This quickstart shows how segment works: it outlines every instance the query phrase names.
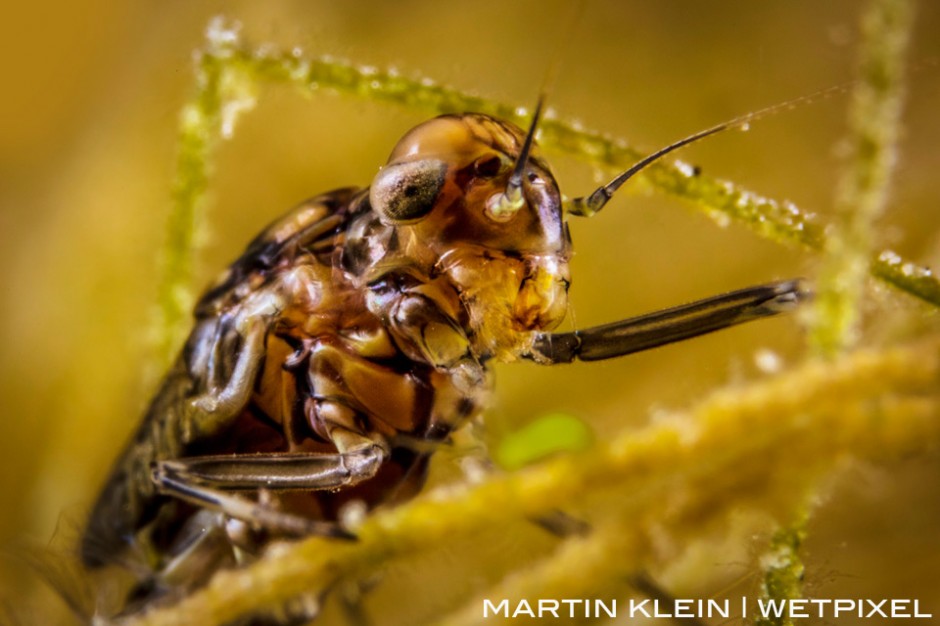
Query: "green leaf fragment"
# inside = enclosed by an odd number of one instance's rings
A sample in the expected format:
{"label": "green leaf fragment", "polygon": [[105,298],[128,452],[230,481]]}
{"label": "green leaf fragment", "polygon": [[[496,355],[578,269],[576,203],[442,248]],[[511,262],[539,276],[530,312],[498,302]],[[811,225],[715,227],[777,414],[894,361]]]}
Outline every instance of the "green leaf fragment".
{"label": "green leaf fragment", "polygon": [[556,454],[566,452],[577,452],[587,449],[594,441],[593,433],[588,425],[580,419],[564,413],[551,413],[535,420],[519,430],[506,437],[499,443],[494,456],[498,465],[507,470],[513,470],[521,468]]}

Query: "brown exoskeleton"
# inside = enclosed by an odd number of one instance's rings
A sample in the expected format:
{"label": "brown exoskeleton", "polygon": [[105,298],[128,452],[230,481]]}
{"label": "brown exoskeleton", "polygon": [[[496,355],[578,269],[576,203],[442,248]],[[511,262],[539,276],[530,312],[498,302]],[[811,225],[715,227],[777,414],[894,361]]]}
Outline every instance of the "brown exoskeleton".
{"label": "brown exoskeleton", "polygon": [[744,118],[709,129],[657,152],[587,197],[566,201],[533,142],[540,106],[528,132],[483,114],[444,115],[408,131],[369,188],[343,188],[308,200],[265,229],[197,304],[193,330],[174,368],[169,372],[133,440],[118,461],[92,513],[83,539],[82,558],[89,567],[111,562],[133,564],[142,575],[134,595],[140,603],[171,589],[185,591],[204,583],[210,571],[260,550],[269,538],[311,533],[349,537],[337,521],[341,506],[355,500],[371,506],[408,499],[422,486],[430,450],[466,418],[479,412],[491,362],[528,359],[545,365],[620,356],[788,310],[804,295],[798,281],[777,282],[598,327],[552,334],[566,313],[571,245],[565,214],[592,215],[637,170],[681,146],[742,122]]}

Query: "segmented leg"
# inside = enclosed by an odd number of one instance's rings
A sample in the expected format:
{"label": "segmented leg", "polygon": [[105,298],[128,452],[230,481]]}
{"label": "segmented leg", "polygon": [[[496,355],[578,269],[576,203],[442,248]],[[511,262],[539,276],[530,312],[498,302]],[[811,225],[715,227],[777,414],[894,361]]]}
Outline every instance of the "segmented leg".
{"label": "segmented leg", "polygon": [[[153,480],[160,492],[186,501],[201,507],[221,512],[229,517],[280,533],[297,536],[316,534],[340,538],[352,538],[352,536],[334,523],[308,519],[303,517],[280,512],[248,499],[226,493],[215,485],[225,480],[215,481],[216,473],[211,463],[216,457],[196,457],[177,461],[163,461],[156,463],[153,472]],[[188,469],[190,462],[208,458],[207,462],[200,475],[194,476]],[[250,489],[257,490],[271,486],[259,482]]]}
{"label": "segmented leg", "polygon": [[193,580],[203,580],[223,564],[234,564],[236,560],[233,548],[226,532],[224,516],[217,512],[204,509],[195,514],[186,524],[180,534],[181,536],[168,551],[170,558],[159,573],[159,581],[163,586],[184,588],[190,586]]}
{"label": "segmented leg", "polygon": [[232,372],[222,389],[210,388],[206,393],[189,401],[182,423],[182,433],[185,444],[211,435],[230,423],[231,419],[247,404],[253,390],[255,381],[265,357],[264,343],[268,324],[262,320],[256,320],[250,326],[248,332],[244,335],[243,342]]}
{"label": "segmented leg", "polygon": [[[447,294],[437,290],[440,286],[429,283],[404,289],[396,284],[389,276],[372,286],[369,296],[369,307],[377,316],[388,320],[388,328],[406,354],[413,359],[429,363],[439,370],[448,370],[456,385],[463,391],[468,392],[482,384],[485,374],[483,366],[472,353],[466,332],[457,320],[459,299],[454,293],[450,303]],[[426,290],[437,297],[421,292]]]}
{"label": "segmented leg", "polygon": [[277,453],[267,454],[204,456],[157,462],[154,473],[154,480],[159,486],[178,484],[191,488],[205,487],[220,491],[250,491],[264,489],[275,491],[317,490],[347,487],[373,476],[388,454],[382,447],[365,439],[362,445],[350,452],[335,454],[318,454]]}
{"label": "segmented leg", "polygon": [[536,335],[531,352],[525,357],[543,364],[567,363],[577,359],[589,361],[613,358],[701,335],[749,321],[792,310],[798,302],[810,296],[797,279],[747,288],[672,308],[587,329],[565,333],[541,333]]}
{"label": "segmented leg", "polygon": [[429,390],[413,377],[407,376],[359,356],[337,344],[322,341],[312,350],[308,370],[308,379],[313,398],[308,402],[307,415],[310,425],[317,434],[332,441],[341,453],[361,446],[363,437],[376,440],[396,434],[413,432],[423,417],[420,407],[430,401]]}
{"label": "segmented leg", "polygon": [[[364,415],[404,428],[413,416],[418,393],[414,381],[364,359],[358,358],[327,342],[311,352],[308,375],[312,396],[308,399],[306,408],[312,429],[335,446],[337,453],[287,452],[241,455],[198,456],[157,461],[153,466],[152,478],[159,491],[261,527],[291,534],[321,534],[340,536],[345,534],[332,523],[312,520],[276,511],[246,498],[226,493],[230,491],[308,491],[346,488],[373,477],[389,456],[389,447],[381,434],[364,428],[372,421]],[[254,379],[251,353],[264,337],[260,333],[247,338],[226,390],[216,395],[219,399],[214,408],[242,408],[247,401],[229,404],[229,400],[246,387],[250,392],[253,386],[244,382]],[[202,408],[210,399],[207,395],[191,404]]]}

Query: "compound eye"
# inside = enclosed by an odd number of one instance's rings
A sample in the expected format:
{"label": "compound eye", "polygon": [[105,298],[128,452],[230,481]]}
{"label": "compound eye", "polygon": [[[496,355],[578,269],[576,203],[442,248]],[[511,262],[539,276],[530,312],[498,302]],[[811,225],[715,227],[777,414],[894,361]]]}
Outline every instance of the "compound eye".
{"label": "compound eye", "polygon": [[385,166],[376,176],[370,191],[370,201],[372,206],[386,221],[400,224],[420,220],[432,210],[445,181],[447,166],[445,162],[435,159],[426,159]]}

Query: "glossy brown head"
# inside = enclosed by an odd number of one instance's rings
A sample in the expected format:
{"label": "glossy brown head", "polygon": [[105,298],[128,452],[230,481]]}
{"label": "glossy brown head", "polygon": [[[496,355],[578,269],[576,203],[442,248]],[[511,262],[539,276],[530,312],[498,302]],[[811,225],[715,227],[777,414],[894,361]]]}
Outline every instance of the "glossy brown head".
{"label": "glossy brown head", "polygon": [[374,179],[370,195],[371,204],[386,223],[398,226],[409,225],[429,245],[449,246],[458,243],[471,243],[496,250],[510,252],[559,254],[567,250],[567,238],[562,218],[561,198],[556,181],[535,149],[527,161],[523,177],[524,205],[514,212],[494,211],[494,204],[505,191],[525,139],[525,133],[515,125],[480,114],[442,115],[420,125],[408,132],[393,150],[388,162]]}
{"label": "glossy brown head", "polygon": [[[488,345],[479,350],[508,357],[518,341],[506,335],[554,327],[566,313],[570,240],[562,215],[562,199],[554,178],[533,144],[527,158],[520,159],[527,135],[515,125],[481,114],[445,115],[421,124],[407,133],[394,149],[387,163],[376,176],[370,190],[370,204],[383,222],[395,228],[401,246],[408,258],[433,263],[435,272],[449,276],[471,314],[472,331]],[[517,201],[507,208],[506,193],[515,169],[521,183],[515,191]]]}

